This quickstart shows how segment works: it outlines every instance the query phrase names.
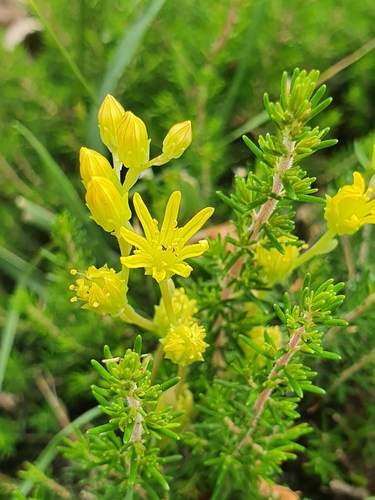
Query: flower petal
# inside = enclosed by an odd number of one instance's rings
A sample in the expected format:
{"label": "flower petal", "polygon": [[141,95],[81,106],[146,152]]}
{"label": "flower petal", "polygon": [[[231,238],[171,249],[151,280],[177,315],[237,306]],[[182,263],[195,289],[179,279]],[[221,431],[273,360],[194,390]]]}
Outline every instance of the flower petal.
{"label": "flower petal", "polygon": [[147,240],[150,241],[152,240],[155,234],[155,223],[148,210],[139,193],[136,192],[133,197],[133,201],[136,212],[141,223]]}
{"label": "flower petal", "polygon": [[125,257],[121,257],[120,260],[122,264],[129,268],[150,267],[150,262],[144,254],[136,254],[138,255],[133,255]]}
{"label": "flower petal", "polygon": [[200,230],[200,229],[205,223],[212,215],[215,209],[211,207],[206,207],[200,211],[182,228],[180,228],[179,236],[187,242],[194,234]]}
{"label": "flower petal", "polygon": [[184,260],[188,258],[195,257],[202,255],[209,247],[207,240],[200,240],[197,244],[189,245],[185,246],[179,253],[178,256],[178,260]]}
{"label": "flower petal", "polygon": [[147,239],[124,227],[121,227],[120,232],[122,238],[129,243],[139,249],[147,253],[153,252],[152,251],[152,247]]}
{"label": "flower petal", "polygon": [[177,218],[181,200],[181,191],[176,191],[171,194],[167,204],[163,221],[160,232],[164,231],[167,233],[172,229],[174,229]]}

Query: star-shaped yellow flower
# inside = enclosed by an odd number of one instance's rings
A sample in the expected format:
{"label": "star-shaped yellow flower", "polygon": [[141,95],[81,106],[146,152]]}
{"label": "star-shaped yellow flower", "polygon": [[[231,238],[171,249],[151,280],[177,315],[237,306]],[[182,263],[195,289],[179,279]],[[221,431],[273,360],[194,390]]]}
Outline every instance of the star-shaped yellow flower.
{"label": "star-shaped yellow flower", "polygon": [[124,227],[121,228],[120,233],[125,240],[136,248],[133,255],[121,258],[121,263],[130,268],[145,267],[145,274],[150,275],[159,283],[175,274],[188,277],[193,269],[183,260],[202,255],[208,248],[207,240],[201,240],[196,244],[186,245],[190,238],[200,229],[213,213],[214,209],[210,207],[204,208],[199,212],[182,228],[177,228],[177,217],[181,200],[181,195],[180,191],[174,191],[168,201],[161,229],[159,230],[157,221],[152,218],[140,195],[135,193],[133,201],[136,212],[144,230],[145,238]]}
{"label": "star-shaped yellow flower", "polygon": [[324,217],[327,221],[328,229],[339,235],[345,234],[350,235],[354,234],[361,227],[366,224],[375,224],[375,199],[371,199],[372,191],[371,187],[366,190],[364,179],[360,173],[354,171],[354,183],[351,185],[346,185],[341,188],[336,195],[332,197],[326,196],[327,200]]}

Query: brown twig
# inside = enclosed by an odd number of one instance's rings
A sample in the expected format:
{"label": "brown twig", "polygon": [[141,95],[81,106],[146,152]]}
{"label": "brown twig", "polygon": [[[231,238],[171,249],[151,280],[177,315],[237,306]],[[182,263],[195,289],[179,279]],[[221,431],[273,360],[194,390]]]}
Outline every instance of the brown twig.
{"label": "brown twig", "polygon": [[369,41],[357,50],[351,54],[335,64],[321,74],[317,84],[322,84],[347,67],[354,63],[375,48],[375,37]]}
{"label": "brown twig", "polygon": [[[70,425],[70,421],[65,407],[61,400],[57,397],[54,382],[51,376],[49,382],[43,377],[42,373],[38,371],[34,375],[36,383],[40,391],[48,403],[54,413],[59,424],[62,429]],[[73,432],[69,434],[69,438],[73,441],[77,440],[76,436]]]}
{"label": "brown twig", "polygon": [[[370,307],[375,301],[375,292],[368,296],[364,303],[360,305],[356,308],[345,315],[344,319],[349,323],[352,321]],[[326,333],[325,340],[329,342],[336,333],[341,330],[342,327],[333,327]]]}
{"label": "brown twig", "polygon": [[224,46],[229,38],[238,15],[239,7],[243,0],[234,0],[232,7],[229,12],[222,32],[218,38],[216,39],[211,48],[210,54],[213,58]]}
{"label": "brown twig", "polygon": [[[276,172],[273,179],[272,193],[280,197],[283,191],[282,174],[292,167],[293,161],[293,156],[295,145],[295,141],[290,141],[288,131],[283,138],[283,143],[289,154],[280,158],[276,167]],[[274,198],[270,198],[260,209],[256,214],[254,212],[253,221],[250,227],[252,234],[249,241],[254,241],[258,238],[260,226],[268,221],[276,207],[278,202],[278,200]]]}
{"label": "brown twig", "polygon": [[342,372],[340,376],[334,382],[330,388],[327,392],[330,393],[334,392],[337,388],[355,373],[359,371],[368,363],[375,360],[375,347],[369,353],[362,357],[359,361],[348,368]]}
{"label": "brown twig", "polygon": [[[292,358],[298,351],[301,337],[305,332],[305,327],[303,326],[297,329],[290,339],[288,346],[287,345],[288,352],[278,359],[268,377],[268,381],[277,382],[277,378],[281,373],[284,368],[288,365]],[[266,404],[270,397],[274,388],[268,387],[261,392],[261,393],[257,398],[254,405],[255,412],[249,423],[248,429],[244,437],[237,445],[235,449],[235,455],[239,452],[244,445],[253,443],[251,437],[254,430],[264,409]]]}

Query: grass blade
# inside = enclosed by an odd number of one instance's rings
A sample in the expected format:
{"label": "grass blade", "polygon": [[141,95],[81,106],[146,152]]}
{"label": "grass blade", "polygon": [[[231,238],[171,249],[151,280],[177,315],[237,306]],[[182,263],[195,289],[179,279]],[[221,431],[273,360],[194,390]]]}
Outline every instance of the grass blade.
{"label": "grass blade", "polygon": [[18,132],[26,139],[40,157],[45,168],[45,171],[49,176],[55,185],[55,191],[63,202],[66,207],[87,230],[92,241],[99,243],[96,247],[95,251],[99,260],[106,262],[108,258],[112,259],[111,251],[99,228],[90,220],[88,211],[73,185],[59,166],[51,156],[48,151],[40,141],[34,136],[32,132],[19,122],[16,122],[15,127]]}
{"label": "grass blade", "polygon": [[[39,470],[44,471],[49,465],[57,454],[57,447],[61,440],[63,438],[76,429],[91,421],[102,413],[97,407],[95,407],[87,411],[78,417],[54,436],[39,456],[34,464]],[[20,486],[19,490],[22,494],[27,495],[33,487],[32,481],[26,479]]]}
{"label": "grass blade", "polygon": [[39,295],[43,295],[45,291],[44,284],[45,279],[43,272],[34,267],[29,263],[0,245],[0,266],[6,273],[17,281],[24,279],[25,280],[25,284],[35,291]]}
{"label": "grass blade", "polygon": [[85,90],[88,96],[96,103],[96,98],[95,94],[93,90],[74,61],[65,47],[61,43],[57,37],[53,29],[49,24],[45,17],[42,14],[37,6],[33,0],[28,0],[28,2],[31,7],[47,32],[53,40],[66,62],[67,62],[73,73]]}
{"label": "grass blade", "polygon": [[245,38],[246,42],[239,57],[238,65],[231,85],[227,94],[227,97],[222,106],[221,117],[224,123],[228,121],[232,112],[233,107],[237,98],[238,92],[242,85],[245,77],[247,67],[250,61],[249,55],[253,52],[253,48],[257,38],[257,31],[263,26],[261,21],[266,9],[268,3],[263,0],[258,0],[252,7],[252,12],[251,19],[249,23],[249,27],[244,38]]}
{"label": "grass blade", "polygon": [[[17,329],[20,314],[17,307],[14,304],[9,311],[7,315],[3,329],[1,342],[0,359],[0,392],[1,392],[8,360],[12,349]],[[17,291],[14,297],[15,298]]]}
{"label": "grass blade", "polygon": [[264,110],[250,119],[246,123],[229,133],[225,139],[225,144],[229,144],[237,139],[250,132],[254,129],[265,123],[270,120],[268,113]]}
{"label": "grass blade", "polygon": [[[143,37],[166,0],[153,0],[145,11],[143,11],[131,26],[125,31],[123,36],[120,40],[108,67],[98,91],[98,101],[101,102],[108,93],[113,93],[118,83],[126,68],[132,60],[141,42]],[[90,110],[87,144],[92,148],[103,151],[103,147],[100,139],[97,121],[97,105]]]}

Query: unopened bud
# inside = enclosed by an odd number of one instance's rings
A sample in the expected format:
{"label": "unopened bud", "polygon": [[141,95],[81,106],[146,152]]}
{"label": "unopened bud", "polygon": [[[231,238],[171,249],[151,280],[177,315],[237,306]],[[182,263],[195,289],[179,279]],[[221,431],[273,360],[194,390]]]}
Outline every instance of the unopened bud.
{"label": "unopened bud", "polygon": [[132,168],[138,170],[149,161],[149,141],[146,127],[143,121],[128,110],[124,115],[117,132],[118,146],[118,155],[120,160],[126,167],[130,169]]}
{"label": "unopened bud", "polygon": [[98,111],[98,120],[101,138],[102,141],[113,154],[117,149],[117,130],[125,113],[125,111],[121,104],[112,96],[109,93],[105,98]]}
{"label": "unopened bud", "polygon": [[108,179],[113,179],[113,170],[110,164],[106,158],[99,153],[91,149],[84,147],[80,148],[80,172],[83,183],[86,188],[88,184],[94,176],[100,177],[104,177]]}
{"label": "unopened bud", "polygon": [[192,121],[188,120],[174,125],[169,131],[163,142],[163,146],[162,150],[164,155],[170,159],[176,159],[180,157],[183,153],[190,145],[192,141],[192,131],[191,122]]}
{"label": "unopened bud", "polygon": [[127,200],[127,195],[121,196],[119,192],[111,181],[102,177],[93,177],[87,186],[86,201],[88,207],[92,215],[92,219],[106,231],[111,232],[120,228],[126,221],[130,219],[131,214]]}

